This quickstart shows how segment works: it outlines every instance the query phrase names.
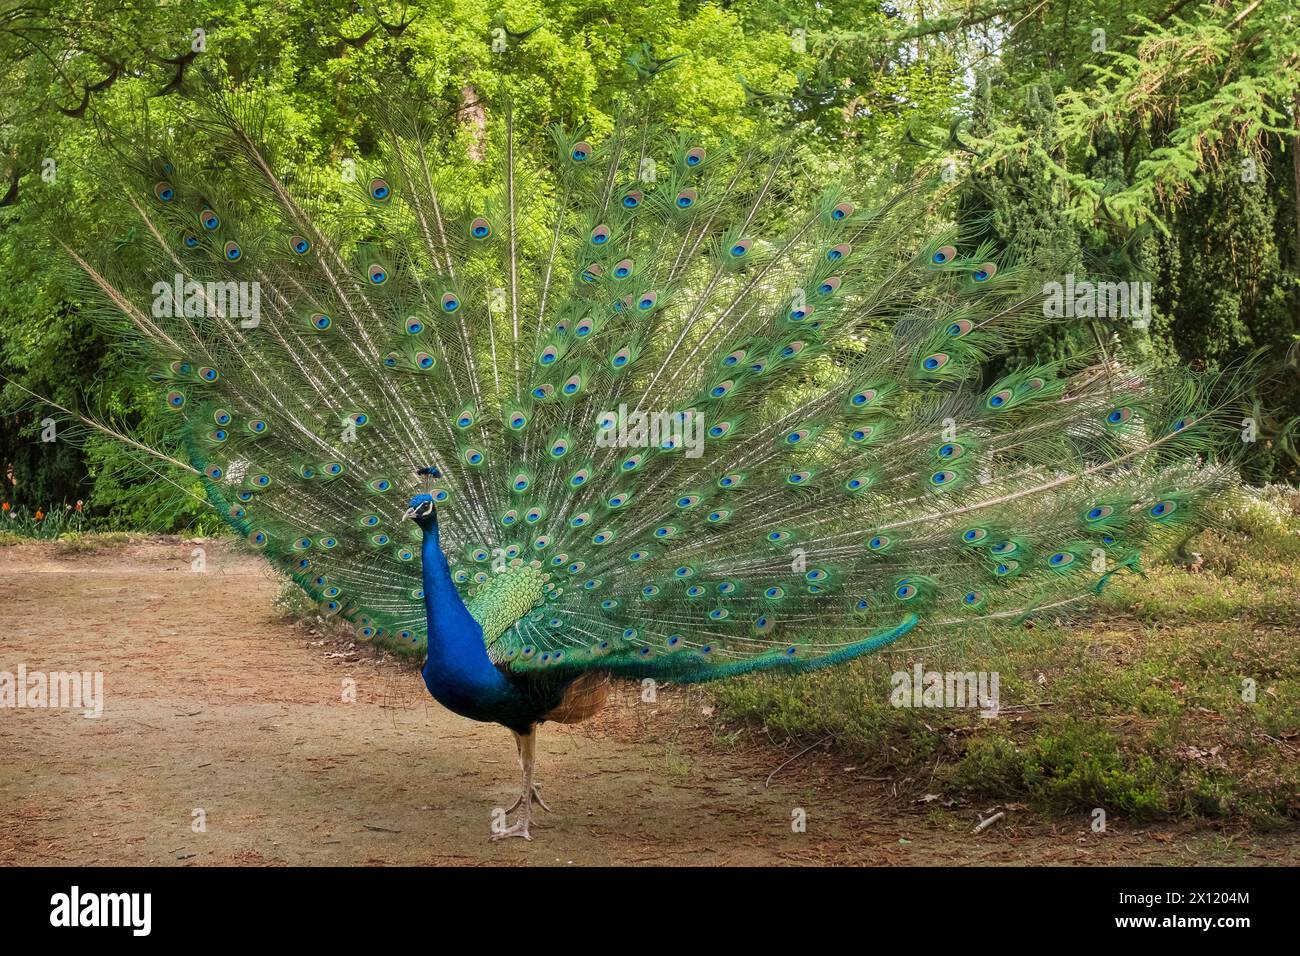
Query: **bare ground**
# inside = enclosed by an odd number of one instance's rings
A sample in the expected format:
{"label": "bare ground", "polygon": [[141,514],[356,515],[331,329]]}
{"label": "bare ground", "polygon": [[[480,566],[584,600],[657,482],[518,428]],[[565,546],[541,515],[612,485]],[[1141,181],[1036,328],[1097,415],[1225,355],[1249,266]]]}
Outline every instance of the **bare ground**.
{"label": "bare ground", "polygon": [[[538,762],[543,795],[556,811],[535,821],[533,841],[489,842],[492,811],[512,802],[518,781],[513,742],[503,728],[472,723],[442,710],[427,696],[415,666],[287,620],[272,605],[280,588],[261,562],[216,542],[205,542],[207,571],[191,572],[193,541],[149,539],[91,552],[59,544],[27,543],[0,548],[0,671],[102,671],[106,701],[101,719],[50,708],[0,709],[0,864],[266,864],[931,864],[1271,864],[1300,862],[1300,835],[1259,833],[1188,822],[1131,827],[1113,819],[1106,834],[1091,833],[1086,816],[1045,822],[1019,806],[979,807],[915,803],[915,782],[866,776],[829,751],[776,747],[752,731],[718,726],[704,693],[666,691],[647,704],[629,687],[606,713],[582,726],[542,728]],[[981,834],[971,834],[972,822],[998,808],[1007,815]],[[791,826],[799,809],[806,815],[806,833]],[[355,681],[355,703],[345,699],[349,680]]]}

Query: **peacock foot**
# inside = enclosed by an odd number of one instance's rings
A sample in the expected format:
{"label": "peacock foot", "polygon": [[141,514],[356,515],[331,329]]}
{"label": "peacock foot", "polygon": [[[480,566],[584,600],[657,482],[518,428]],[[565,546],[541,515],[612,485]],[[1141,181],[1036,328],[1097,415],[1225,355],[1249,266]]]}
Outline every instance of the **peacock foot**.
{"label": "peacock foot", "polygon": [[[538,805],[546,812],[553,812],[541,797],[536,786],[534,784],[531,789],[531,800]],[[523,801],[522,793],[516,800],[505,812],[508,814],[513,812],[521,806]]]}
{"label": "peacock foot", "polygon": [[493,842],[504,839],[514,837],[521,837],[531,842],[531,837],[529,831],[530,816],[526,812],[516,823],[502,830],[493,833],[491,837]]}

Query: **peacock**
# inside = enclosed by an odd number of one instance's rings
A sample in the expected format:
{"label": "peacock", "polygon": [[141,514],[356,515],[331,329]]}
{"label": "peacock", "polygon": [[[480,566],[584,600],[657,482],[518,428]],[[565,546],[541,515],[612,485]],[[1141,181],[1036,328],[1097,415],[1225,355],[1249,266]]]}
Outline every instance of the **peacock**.
{"label": "peacock", "polygon": [[645,106],[625,109],[598,134],[556,126],[543,137],[522,138],[507,104],[468,142],[410,96],[376,112],[374,146],[336,175],[293,162],[286,138],[250,96],[214,92],[184,127],[119,142],[121,180],[102,199],[120,208],[110,234],[63,243],[93,298],[96,321],[118,336],[166,413],[161,434],[124,436],[165,479],[216,508],[234,530],[360,640],[420,656],[427,691],[449,711],[512,731],[523,772],[515,822],[491,836],[529,838],[534,804],[546,810],[534,774],[538,725],[583,720],[600,711],[615,680],[697,683],[765,671],[804,672],[866,656],[913,632],[962,634],[1080,602],[1197,528],[1231,473],[1208,454],[1237,435],[1239,388],[1223,377],[1157,376],[1117,361],[1103,339],[1060,360],[1017,365],[1006,358],[1053,324],[1082,321],[1043,309],[1043,255],[993,246],[977,223],[944,220],[938,179],[908,178],[887,191],[820,179],[787,132],[739,139],[696,135]]}

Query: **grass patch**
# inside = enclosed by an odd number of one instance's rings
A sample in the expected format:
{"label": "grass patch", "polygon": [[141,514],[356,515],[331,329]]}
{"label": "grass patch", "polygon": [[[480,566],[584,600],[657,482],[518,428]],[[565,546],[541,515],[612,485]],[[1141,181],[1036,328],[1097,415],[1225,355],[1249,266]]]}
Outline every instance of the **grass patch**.
{"label": "grass patch", "polygon": [[[924,633],[900,647],[845,666],[789,679],[758,674],[714,689],[723,718],[762,723],[771,732],[803,741],[828,735],[855,763],[961,797],[1028,801],[1045,813],[1087,812],[1096,807],[1135,818],[1212,817],[1263,826],[1300,819],[1300,521],[1283,506],[1249,507],[1186,543],[1187,563],[1167,563],[1118,580],[1084,620],[1009,625],[979,639],[957,637],[937,648]],[[894,672],[910,672],[919,661],[926,671],[998,672],[1002,713],[988,720],[972,710],[896,707],[890,701]]]}
{"label": "grass patch", "polygon": [[125,532],[70,532],[59,535],[55,543],[55,553],[61,555],[76,555],[92,553],[121,546],[131,541],[131,536]]}
{"label": "grass patch", "polygon": [[304,590],[290,578],[283,576],[280,582],[280,589],[272,604],[278,619],[282,621],[311,621],[319,617],[319,609]]}
{"label": "grass patch", "polygon": [[61,556],[87,554],[124,545],[132,539],[128,532],[116,532],[65,531],[51,538],[34,537],[30,534],[4,530],[0,530],[0,547],[7,547],[33,541],[44,541],[54,543],[53,553]]}

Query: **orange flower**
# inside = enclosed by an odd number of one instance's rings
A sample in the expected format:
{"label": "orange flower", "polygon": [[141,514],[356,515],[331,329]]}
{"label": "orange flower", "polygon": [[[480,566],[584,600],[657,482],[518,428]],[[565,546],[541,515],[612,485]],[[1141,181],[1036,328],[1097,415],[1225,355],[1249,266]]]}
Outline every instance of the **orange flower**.
{"label": "orange flower", "polygon": [[83,504],[83,500],[78,500],[75,505],[75,509],[78,513],[82,511]]}
{"label": "orange flower", "polygon": [[3,512],[8,512],[11,506],[8,502],[4,502],[2,508]]}
{"label": "orange flower", "polygon": [[39,510],[38,509],[34,516],[34,521],[39,521],[43,519],[44,515],[43,511]]}

